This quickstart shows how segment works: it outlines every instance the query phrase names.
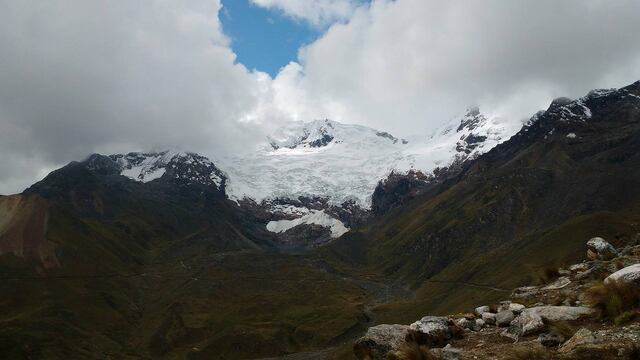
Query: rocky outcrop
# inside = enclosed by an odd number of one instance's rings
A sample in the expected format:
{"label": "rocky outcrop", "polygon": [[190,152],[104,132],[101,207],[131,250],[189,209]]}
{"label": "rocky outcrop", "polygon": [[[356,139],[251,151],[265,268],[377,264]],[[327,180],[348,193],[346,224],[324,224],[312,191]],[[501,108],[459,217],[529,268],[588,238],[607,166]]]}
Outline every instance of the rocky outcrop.
{"label": "rocky outcrop", "polygon": [[516,340],[522,336],[526,336],[543,332],[546,328],[546,323],[560,321],[576,320],[582,316],[588,315],[592,313],[591,309],[587,307],[553,306],[537,306],[535,307],[523,309],[521,313],[509,324],[509,328],[502,333],[502,335]]}
{"label": "rocky outcrop", "polygon": [[410,325],[411,334],[415,342],[422,345],[426,345],[430,347],[441,347],[446,345],[448,341],[453,337],[453,333],[451,327],[453,325],[447,317],[425,316],[420,320],[415,322]]}
{"label": "rocky outcrop", "polygon": [[364,336],[357,340],[354,345],[354,352],[359,359],[368,359],[375,360],[384,359],[387,353],[393,350],[397,350],[403,342],[404,342],[409,330],[409,326],[403,325],[388,325],[384,324],[369,328]]}
{"label": "rocky outcrop", "polygon": [[[441,359],[445,359],[446,349],[457,349],[449,354],[451,358],[472,359],[490,358],[503,360],[512,359],[514,348],[525,354],[545,354],[543,358],[572,360],[582,358],[587,353],[594,358],[611,358],[634,359],[633,347],[640,341],[640,319],[632,311],[625,321],[632,322],[627,326],[619,326],[603,320],[595,310],[581,304],[587,301],[586,290],[594,285],[601,286],[602,273],[610,274],[604,282],[616,280],[636,283],[640,277],[640,245],[633,241],[619,251],[603,244],[600,240],[590,239],[587,245],[592,249],[598,248],[598,253],[605,258],[610,254],[618,256],[607,260],[589,260],[556,270],[560,277],[545,285],[521,287],[513,291],[512,300],[506,300],[490,306],[485,305],[474,308],[472,313],[457,314],[446,317],[426,316],[409,326],[407,340],[431,347],[431,352]],[[464,339],[455,336],[461,329]],[[577,325],[583,327],[576,333]],[[628,265],[620,270],[622,263]]]}

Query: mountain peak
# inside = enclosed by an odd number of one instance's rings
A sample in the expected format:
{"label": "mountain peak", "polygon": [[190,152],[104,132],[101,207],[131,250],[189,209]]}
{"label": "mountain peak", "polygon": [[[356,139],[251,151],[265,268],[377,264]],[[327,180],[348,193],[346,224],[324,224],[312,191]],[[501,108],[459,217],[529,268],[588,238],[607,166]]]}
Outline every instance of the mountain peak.
{"label": "mountain peak", "polygon": [[198,184],[210,186],[214,186],[219,189],[223,187],[227,177],[206,157],[195,153],[170,150],[156,152],[132,152],[125,154],[115,154],[107,156],[97,154],[93,154],[83,162],[89,170],[105,175],[114,174],[121,175],[139,182],[145,183],[160,179],[171,179],[184,184]]}
{"label": "mountain peak", "polygon": [[342,123],[328,119],[305,122],[291,122],[280,128],[268,137],[268,141],[272,150],[289,149],[319,149],[327,147],[334,144],[345,144],[347,145],[362,141],[371,142],[378,142],[382,145],[396,144],[398,143],[407,144],[406,140],[399,139],[386,132],[379,131],[365,126]]}

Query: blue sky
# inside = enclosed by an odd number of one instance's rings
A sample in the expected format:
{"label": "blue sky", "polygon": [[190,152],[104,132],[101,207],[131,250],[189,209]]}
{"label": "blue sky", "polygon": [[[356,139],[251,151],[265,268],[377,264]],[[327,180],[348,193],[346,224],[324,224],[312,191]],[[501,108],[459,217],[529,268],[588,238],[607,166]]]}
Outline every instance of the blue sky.
{"label": "blue sky", "polygon": [[321,30],[313,27],[304,22],[294,20],[275,10],[269,10],[250,4],[248,0],[223,0],[223,8],[220,18],[222,22],[224,31],[232,40],[232,48],[237,55],[238,61],[248,68],[263,71],[275,76],[280,68],[292,61],[297,59],[297,52],[300,47],[313,41],[321,34]]}

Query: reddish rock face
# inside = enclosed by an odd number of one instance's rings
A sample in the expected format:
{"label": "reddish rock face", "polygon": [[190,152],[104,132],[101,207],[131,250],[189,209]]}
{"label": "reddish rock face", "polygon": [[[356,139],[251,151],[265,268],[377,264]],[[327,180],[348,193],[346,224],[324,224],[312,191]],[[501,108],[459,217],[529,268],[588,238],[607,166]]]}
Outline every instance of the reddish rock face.
{"label": "reddish rock face", "polygon": [[15,256],[38,262],[45,268],[59,267],[59,263],[54,251],[56,246],[46,239],[49,203],[38,195],[13,195],[0,198],[0,255],[10,253]]}

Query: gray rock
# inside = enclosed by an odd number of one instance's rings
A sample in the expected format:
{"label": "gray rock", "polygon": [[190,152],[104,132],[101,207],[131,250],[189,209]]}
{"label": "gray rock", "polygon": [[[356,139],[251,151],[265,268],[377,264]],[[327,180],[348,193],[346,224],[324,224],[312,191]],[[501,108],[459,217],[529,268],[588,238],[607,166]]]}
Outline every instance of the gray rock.
{"label": "gray rock", "polygon": [[561,335],[549,333],[544,333],[546,334],[540,334],[538,338],[538,342],[540,342],[543,346],[548,347],[556,347],[563,343],[564,339]]}
{"label": "gray rock", "polygon": [[501,335],[516,340],[520,337],[529,335],[541,332],[545,329],[545,325],[542,319],[539,315],[534,312],[524,311],[511,322],[509,326]]}
{"label": "gray rock", "polygon": [[510,303],[509,306],[509,310],[510,310],[517,314],[521,312],[522,310],[526,308],[524,305],[517,303]]}
{"label": "gray rock", "polygon": [[525,306],[521,304],[516,303],[509,301],[502,301],[498,306],[497,312],[499,312],[509,310],[517,313],[518,312],[525,308]]}
{"label": "gray rock", "polygon": [[540,292],[540,287],[534,286],[529,286],[525,287],[521,287],[514,289],[511,295],[512,298],[517,299],[525,299],[530,298],[539,294]]}
{"label": "gray rock", "polygon": [[511,326],[515,325],[519,327],[520,332],[520,336],[525,336],[543,331],[545,329],[545,325],[542,317],[538,313],[531,311],[524,311],[512,322]]}
{"label": "gray rock", "polygon": [[477,307],[474,311],[476,315],[481,316],[485,313],[490,312],[490,307],[488,306],[479,306],[481,307]]}
{"label": "gray rock", "polygon": [[597,277],[599,273],[602,269],[602,265],[597,263],[593,263],[592,266],[587,268],[586,270],[578,272],[575,276],[574,279],[579,281],[582,280],[593,279]]}
{"label": "gray rock", "polygon": [[559,348],[559,351],[565,353],[571,352],[579,346],[598,343],[602,341],[594,333],[589,330],[585,328],[581,328],[566,342]]}
{"label": "gray rock", "polygon": [[449,326],[449,321],[447,317],[426,316],[410,325],[409,328],[412,331],[416,341],[422,345],[426,345],[430,347],[444,346],[448,340],[453,336]]}
{"label": "gray rock", "polygon": [[486,312],[482,314],[482,320],[488,325],[494,325],[496,322],[496,314],[488,312]]}
{"label": "gray rock", "polygon": [[510,310],[505,310],[498,312],[496,315],[495,321],[497,326],[504,327],[509,325],[514,318],[514,313]]}
{"label": "gray rock", "polygon": [[576,306],[556,306],[546,305],[544,306],[539,306],[525,309],[522,313],[532,313],[540,317],[546,321],[562,321],[575,320],[581,317],[592,313],[592,309],[588,307]]}
{"label": "gray rock", "polygon": [[455,321],[455,324],[464,329],[468,329],[471,330],[474,328],[475,324],[475,320],[471,320],[464,318],[460,318]]}
{"label": "gray rock", "polygon": [[588,257],[592,260],[609,260],[615,258],[618,254],[617,250],[609,243],[601,237],[596,237],[591,239],[587,242],[588,252]]}
{"label": "gray rock", "polygon": [[628,266],[620,270],[615,272],[607,277],[604,281],[605,283],[609,283],[613,281],[620,281],[634,283],[640,285],[640,264],[633,264],[635,265]]}
{"label": "gray rock", "polygon": [[462,350],[453,347],[449,344],[447,344],[442,350],[440,355],[440,359],[443,360],[457,360],[461,359],[462,355]]}
{"label": "gray rock", "polygon": [[586,263],[578,263],[580,264],[575,264],[570,266],[569,269],[572,272],[579,272],[587,270],[589,267],[590,266]]}
{"label": "gray rock", "polygon": [[369,328],[364,336],[355,341],[354,348],[354,352],[358,359],[369,359],[376,360],[385,358],[387,352],[398,349],[403,342],[404,342],[409,330],[409,327],[405,325],[390,325],[384,324]]}
{"label": "gray rock", "polygon": [[474,323],[474,325],[472,329],[474,331],[480,331],[484,326],[485,328],[485,321],[481,319],[476,319]]}
{"label": "gray rock", "polygon": [[543,287],[542,290],[554,290],[561,289],[571,284],[571,280],[567,277],[561,277],[548,285]]}

